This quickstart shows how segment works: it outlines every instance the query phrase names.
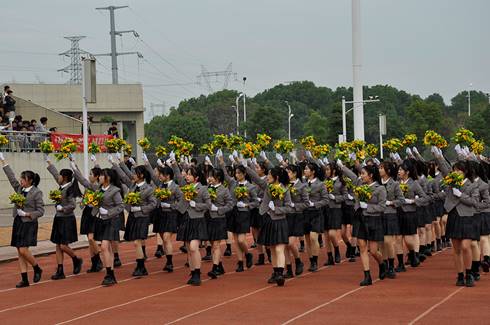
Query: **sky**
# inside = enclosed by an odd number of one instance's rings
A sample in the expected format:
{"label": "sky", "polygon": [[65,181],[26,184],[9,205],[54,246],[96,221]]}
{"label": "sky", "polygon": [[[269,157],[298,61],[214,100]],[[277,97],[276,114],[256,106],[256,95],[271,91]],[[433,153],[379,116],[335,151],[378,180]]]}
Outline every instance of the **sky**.
{"label": "sky", "polygon": [[[110,49],[109,26],[109,13],[94,8],[112,5],[126,5],[130,7],[116,11],[116,30],[136,30],[141,37],[137,38],[129,33],[117,38],[118,51],[138,51],[145,57],[139,60],[135,55],[119,56],[119,83],[143,83],[145,107],[163,102],[167,107],[176,105],[183,99],[209,93],[204,83],[198,84],[197,79],[203,65],[207,71],[223,71],[231,62],[238,79],[232,77],[228,88],[242,90],[250,95],[289,81],[310,80],[319,85],[333,88],[352,85],[351,0],[345,0],[126,0],[83,0],[17,0],[2,3],[0,11],[2,26],[0,33],[0,82],[23,82],[65,83],[70,75],[56,71],[70,64],[69,59],[58,54],[69,49],[70,43],[63,36],[82,35],[87,37],[79,42],[81,48],[91,53],[108,53]],[[447,103],[460,91],[470,88],[490,93],[490,40],[487,35],[490,30],[490,0],[361,0],[362,50],[362,81],[364,85],[387,84],[424,97],[435,92],[440,93]],[[111,83],[110,57],[98,57],[97,78],[99,83]],[[210,83],[214,91],[223,88],[223,78],[213,78]],[[245,85],[241,81],[243,76],[247,78]]]}

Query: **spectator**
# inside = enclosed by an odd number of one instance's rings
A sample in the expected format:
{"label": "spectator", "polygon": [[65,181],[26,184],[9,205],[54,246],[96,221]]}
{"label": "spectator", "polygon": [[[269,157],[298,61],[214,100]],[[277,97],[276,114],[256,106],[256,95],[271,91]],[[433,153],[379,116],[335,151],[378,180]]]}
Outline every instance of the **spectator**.
{"label": "spectator", "polygon": [[11,89],[10,88],[8,85],[4,86],[4,90],[0,97],[0,106],[3,117],[5,114],[4,108],[5,100],[5,99],[7,95],[7,91]]}
{"label": "spectator", "polygon": [[41,117],[40,119],[40,123],[38,125],[37,123],[35,129],[36,131],[37,132],[48,132],[47,125],[48,119],[45,117]]}
{"label": "spectator", "polygon": [[55,127],[53,127],[49,129],[49,132],[57,132],[57,128]]}
{"label": "spectator", "polygon": [[[92,134],[91,129],[91,125],[93,122],[93,116],[89,116],[88,119],[88,135],[91,135]],[[81,130],[82,135],[83,133],[83,125],[82,123]]]}
{"label": "spectator", "polygon": [[16,102],[12,95],[13,91],[9,89],[6,94],[6,95],[3,100],[4,101],[4,105],[3,103],[5,113],[10,119],[14,119],[15,115],[15,104]]}
{"label": "spectator", "polygon": [[35,131],[37,123],[38,122],[34,119],[32,120],[31,121],[30,126],[31,124],[34,128],[33,132],[34,131]]}
{"label": "spectator", "polygon": [[119,138],[119,131],[117,127],[118,122],[113,122],[112,121],[111,126],[108,130],[108,135],[112,135],[115,138]]}

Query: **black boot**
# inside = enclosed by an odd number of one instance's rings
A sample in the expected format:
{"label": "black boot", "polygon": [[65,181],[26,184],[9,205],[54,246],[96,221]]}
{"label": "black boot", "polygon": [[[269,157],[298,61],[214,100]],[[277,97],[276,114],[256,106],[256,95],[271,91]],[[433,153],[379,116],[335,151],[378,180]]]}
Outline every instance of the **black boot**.
{"label": "black boot", "polygon": [[466,270],[465,285],[467,287],[473,287],[475,285],[474,282],[474,278],[472,273],[471,270]]}
{"label": "black boot", "polygon": [[419,263],[423,263],[426,259],[426,255],[422,252],[416,252],[415,254],[416,258],[421,262]]}
{"label": "black boot", "polygon": [[164,254],[163,246],[162,245],[158,245],[156,250],[154,254],[155,257],[158,258],[162,258]]}
{"label": "black boot", "polygon": [[87,273],[95,273],[96,271],[95,272],[97,262],[96,261],[95,255],[91,257],[91,265],[90,269],[87,270]]}
{"label": "black boot", "polygon": [[58,264],[57,270],[55,274],[51,276],[52,281],[53,280],[56,280],[65,279],[64,270],[63,271],[63,266],[62,264]]}
{"label": "black boot", "polygon": [[218,265],[214,264],[213,265],[212,269],[209,273],[208,271],[208,276],[212,279],[217,279],[218,277]]}
{"label": "black boot", "polygon": [[284,276],[283,275],[284,268],[280,267],[278,267],[276,272],[277,272],[276,278],[276,282],[278,286],[284,286],[285,280]]}
{"label": "black boot", "polygon": [[295,261],[295,275],[298,276],[302,274],[304,270],[304,264],[302,262],[300,258],[296,258]]}
{"label": "black boot", "polygon": [[114,253],[114,263],[113,261],[114,268],[117,268],[122,266],[121,259],[120,261],[119,255],[118,253]]}
{"label": "black boot", "polygon": [[327,260],[324,264],[324,266],[331,266],[335,265],[334,258],[333,259],[333,255],[330,251],[328,254],[327,252]]}
{"label": "black boot", "polygon": [[253,255],[251,253],[247,253],[246,255],[245,253],[246,262],[246,266],[249,270],[253,265]]}
{"label": "black boot", "polygon": [[146,250],[146,246],[144,245],[142,245],[142,249],[144,258],[144,260],[147,260]]}
{"label": "black boot", "polygon": [[110,286],[116,284],[117,282],[114,275],[114,271],[109,267],[106,267],[106,275],[103,280],[101,284],[101,285],[106,286]]}
{"label": "black boot", "polygon": [[350,255],[349,262],[355,262],[356,260],[356,248],[355,246],[351,246],[351,250]]}
{"label": "black boot", "polygon": [[260,255],[259,253],[258,260],[255,264],[257,266],[265,265],[265,256],[262,252]]}
{"label": "black boot", "polygon": [[403,258],[403,254],[397,254],[398,265],[395,269],[395,272],[399,273],[402,272],[406,272],[405,264],[404,263]]}
{"label": "black boot", "polygon": [[336,247],[334,247],[335,257],[335,263],[339,264],[341,261],[341,259],[340,250],[338,246]]}
{"label": "black boot", "polygon": [[82,271],[81,270],[83,263],[83,259],[79,258],[76,256],[75,255],[72,259],[73,263],[73,274],[78,274]]}
{"label": "black boot", "polygon": [[29,286],[28,275],[27,277],[27,272],[23,272],[25,273],[21,273],[21,280],[20,282],[16,284],[16,288],[20,288],[27,287]]}
{"label": "black boot", "polygon": [[488,273],[490,270],[490,257],[488,256],[484,256],[484,258],[481,264],[483,271],[483,272]]}
{"label": "black boot", "polygon": [[428,245],[425,245],[424,251],[424,255],[427,257],[431,257],[432,255],[432,251],[431,244],[426,244]]}
{"label": "black boot", "polygon": [[226,274],[225,273],[225,272],[222,262],[219,262],[218,266],[218,270],[217,271],[219,276],[222,275]]}
{"label": "black boot", "polygon": [[102,270],[103,269],[103,265],[102,261],[100,257],[100,254],[97,254],[93,257],[95,258],[94,260],[96,263],[95,272],[98,272]]}
{"label": "black boot", "polygon": [[318,256],[312,256],[310,260],[310,268],[307,270],[310,272],[314,272],[318,271],[318,266],[317,262],[318,260]]}
{"label": "black boot", "polygon": [[439,239],[436,239],[436,251],[442,251],[443,246],[442,245],[442,241],[439,237]]}
{"label": "black boot", "polygon": [[472,267],[471,269],[473,277],[475,281],[479,281],[480,279],[480,275],[479,271],[480,267],[480,261],[472,261]]}
{"label": "black boot", "polygon": [[318,236],[318,241],[320,248],[323,248],[324,246],[323,237],[320,233]]}
{"label": "black boot", "polygon": [[463,274],[463,272],[459,272],[457,277],[456,286],[465,286],[464,272]]}
{"label": "black boot", "polygon": [[368,271],[364,271],[364,280],[360,282],[360,286],[367,286],[372,285],[372,280],[369,269]]}
{"label": "black boot", "polygon": [[289,278],[293,278],[294,276],[292,268],[292,265],[291,264],[287,264],[286,267],[287,270],[285,276],[284,274],[284,278],[288,279]]}
{"label": "black boot", "polygon": [[226,244],[226,248],[224,252],[224,256],[227,256],[228,257],[232,255],[231,248],[231,244]]}
{"label": "black boot", "polygon": [[166,255],[166,259],[167,259],[166,263],[163,269],[163,271],[167,271],[168,273],[172,273],[173,271],[173,264],[172,260],[173,256],[171,255]]}
{"label": "black boot", "polygon": [[191,282],[188,284],[195,286],[199,286],[201,285],[200,270],[201,269],[195,269],[193,274],[191,278]]}
{"label": "black boot", "polygon": [[267,282],[268,283],[270,284],[277,283],[276,276],[277,278],[277,271],[276,273],[277,268],[273,268],[273,271],[270,277]]}
{"label": "black boot", "polygon": [[182,253],[187,254],[187,249],[185,245],[183,245],[179,248]]}
{"label": "black boot", "polygon": [[418,255],[417,253],[412,250],[410,251],[409,252],[409,258],[411,267],[418,267],[420,264],[420,262],[417,255]]}
{"label": "black boot", "polygon": [[304,240],[300,240],[300,245],[298,251],[299,249],[299,252],[303,253],[305,250],[305,244]]}
{"label": "black boot", "polygon": [[271,250],[268,248],[266,248],[266,254],[268,258],[269,263],[273,263],[272,262]]}
{"label": "black boot", "polygon": [[145,267],[144,261],[145,262],[144,258],[140,259],[136,259],[137,265],[132,275],[135,277],[139,277],[148,275],[148,273]]}
{"label": "black boot", "polygon": [[385,262],[381,262],[383,263],[379,264],[379,278],[380,280],[384,280],[386,277],[386,268],[387,266]]}
{"label": "black boot", "polygon": [[33,266],[34,273],[33,278],[33,282],[36,283],[40,281],[41,280],[42,272],[43,272],[41,268],[40,268],[38,264],[34,265],[36,266]]}
{"label": "black boot", "polygon": [[393,279],[396,278],[396,274],[394,268],[394,258],[389,258],[388,261],[388,269],[386,275],[389,279]]}
{"label": "black boot", "polygon": [[206,249],[206,255],[201,259],[204,261],[211,261],[212,259],[211,250],[211,246],[207,246]]}
{"label": "black boot", "polygon": [[190,274],[190,277],[188,281],[187,282],[188,285],[191,285],[192,283],[195,271],[193,269]]}
{"label": "black boot", "polygon": [[244,268],[243,261],[238,261],[237,266],[236,272],[238,273],[240,272],[244,272]]}
{"label": "black boot", "polygon": [[351,246],[350,242],[347,242],[346,244],[347,248],[346,249],[346,253],[345,255],[346,259],[350,259],[352,255],[351,248],[352,250],[352,244]]}

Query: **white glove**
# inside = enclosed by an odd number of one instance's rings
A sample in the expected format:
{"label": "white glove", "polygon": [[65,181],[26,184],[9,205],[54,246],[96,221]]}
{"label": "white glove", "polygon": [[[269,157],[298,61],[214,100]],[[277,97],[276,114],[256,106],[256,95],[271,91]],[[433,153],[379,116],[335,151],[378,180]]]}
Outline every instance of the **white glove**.
{"label": "white glove", "polygon": [[108,210],[102,207],[99,208],[99,213],[102,215],[106,215],[108,214]]}
{"label": "white glove", "polygon": [[462,196],[462,192],[460,190],[456,188],[452,188],[453,195],[459,198],[460,197]]}
{"label": "white glove", "polygon": [[415,199],[419,199],[419,196],[417,195],[415,195]]}
{"label": "white glove", "polygon": [[257,165],[257,160],[254,156],[254,158],[251,159],[253,160],[251,160],[254,165]]}
{"label": "white glove", "polygon": [[196,202],[194,200],[190,200],[192,201],[189,201],[189,205],[193,208],[197,207],[196,206]]}
{"label": "white glove", "polygon": [[175,154],[172,150],[169,155],[169,159],[173,161],[175,161]]}
{"label": "white glove", "polygon": [[354,153],[349,153],[349,159],[352,160],[356,160],[356,154]]}
{"label": "white glove", "polygon": [[4,156],[2,152],[0,152],[0,160],[3,161],[5,160]]}
{"label": "white glove", "polygon": [[418,155],[420,155],[420,154],[417,148],[414,146],[412,149],[413,153],[414,153]]}
{"label": "white glove", "polygon": [[323,159],[317,159],[317,163],[319,166],[323,166],[324,167],[325,166],[322,160]]}
{"label": "white glove", "polygon": [[25,217],[26,216],[26,212],[21,209],[17,209],[17,215],[21,217]]}
{"label": "white glove", "polygon": [[218,207],[216,205],[212,204],[211,209],[211,211],[215,212],[218,211]]}
{"label": "white glove", "polygon": [[257,196],[257,200],[259,203],[262,202],[262,198],[258,197]]}
{"label": "white glove", "polygon": [[392,201],[386,201],[386,206],[391,206],[393,204]]}
{"label": "white glove", "polygon": [[379,160],[377,158],[373,158],[374,163],[379,166],[381,164]]}
{"label": "white glove", "polygon": [[238,154],[237,150],[235,150],[232,152],[232,156],[235,158],[238,158]]}
{"label": "white glove", "polygon": [[146,154],[146,153],[143,152],[142,155],[142,159],[145,163],[148,162],[148,158]]}
{"label": "white glove", "polygon": [[245,208],[245,206],[246,206],[244,202],[240,201],[237,202],[237,207],[240,208]]}
{"label": "white glove", "polygon": [[330,193],[329,195],[328,193],[328,197],[332,200],[335,200],[335,195]]}
{"label": "white glove", "polygon": [[185,155],[184,160],[185,165],[189,165],[190,163],[190,159],[186,156]]}
{"label": "white glove", "polygon": [[290,207],[294,208],[295,206],[296,205],[292,202],[290,202]]}
{"label": "white glove", "polygon": [[234,157],[231,153],[228,158],[229,158],[229,159],[232,163],[236,160],[234,160]]}
{"label": "white glove", "polygon": [[267,157],[265,152],[263,151],[260,152],[260,156],[263,160],[267,160]]}
{"label": "white glove", "polygon": [[397,153],[395,153],[395,156],[397,160],[401,160],[401,158],[399,154]]}
{"label": "white glove", "polygon": [[137,206],[133,206],[130,208],[131,212],[139,212],[141,211],[141,207]]}
{"label": "white glove", "polygon": [[92,162],[96,162],[96,160],[97,160],[95,155],[93,153],[90,158]]}
{"label": "white glove", "polygon": [[411,199],[405,199],[405,203],[408,204],[414,204],[415,202],[415,200]]}
{"label": "white glove", "polygon": [[51,163],[51,159],[47,153],[45,156],[45,160],[47,163]]}
{"label": "white glove", "polygon": [[118,151],[116,154],[116,158],[117,160],[121,160],[121,155]]}
{"label": "white glove", "polygon": [[133,165],[136,165],[136,162],[135,161],[131,156],[128,160],[131,164],[131,165],[135,166]]}
{"label": "white glove", "polygon": [[247,165],[247,160],[244,158],[239,158],[239,161],[241,165],[246,167]]}
{"label": "white glove", "polygon": [[440,148],[436,148],[437,150],[437,154],[442,157],[442,150]]}
{"label": "white glove", "polygon": [[76,169],[76,165],[74,161],[70,161],[70,167],[73,171],[74,170]]}
{"label": "white glove", "polygon": [[324,164],[327,165],[330,163],[328,158],[326,157],[324,157],[323,160]]}
{"label": "white glove", "polygon": [[170,208],[171,205],[167,203],[163,202],[161,202],[160,205],[162,208]]}
{"label": "white glove", "polygon": [[56,208],[57,211],[59,212],[63,211],[63,207],[61,205],[57,205]]}
{"label": "white glove", "polygon": [[171,167],[172,163],[172,161],[170,158],[166,160],[165,163],[167,166]]}
{"label": "white glove", "polygon": [[362,202],[361,200],[360,204],[360,208],[363,209],[367,209],[368,205],[366,202]]}
{"label": "white glove", "polygon": [[279,163],[282,163],[284,159],[283,158],[281,154],[277,153],[276,154],[275,156]]}
{"label": "white glove", "polygon": [[431,146],[431,152],[433,155],[437,155],[438,151],[436,146]]}
{"label": "white glove", "polygon": [[115,162],[114,161],[113,157],[110,153],[107,157],[108,161],[111,163]]}
{"label": "white glove", "polygon": [[469,156],[470,152],[469,148],[466,146],[463,148],[463,153],[466,157]]}
{"label": "white glove", "polygon": [[270,210],[275,211],[275,206],[273,201],[270,201],[268,205],[268,206]]}
{"label": "white glove", "polygon": [[456,144],[454,148],[454,150],[457,151],[455,152],[459,154],[462,150],[461,146],[458,144]]}
{"label": "white glove", "polygon": [[307,158],[311,159],[312,157],[312,155],[310,151],[308,149],[305,153],[307,157]]}
{"label": "white glove", "polygon": [[314,207],[314,203],[310,201],[307,203],[309,203],[309,207]]}
{"label": "white glove", "polygon": [[209,157],[209,156],[206,155],[205,158],[205,163],[206,163],[211,166],[213,166],[211,161]]}
{"label": "white glove", "polygon": [[289,153],[290,157],[294,160],[292,161],[296,161],[298,160],[295,152],[293,151],[292,151]]}
{"label": "white glove", "polygon": [[223,157],[223,153],[221,149],[218,149],[216,153],[216,157],[219,158]]}
{"label": "white glove", "polygon": [[347,196],[349,200],[353,200],[354,198],[351,194],[347,194]]}
{"label": "white glove", "polygon": [[343,168],[344,166],[341,160],[339,159],[337,159],[337,162],[336,162],[339,167],[339,168]]}
{"label": "white glove", "polygon": [[163,167],[164,165],[162,161],[160,160],[162,159],[157,159],[157,165]]}
{"label": "white glove", "polygon": [[411,149],[409,148],[411,147],[407,147],[406,150],[406,152],[408,156],[412,156],[413,154]]}

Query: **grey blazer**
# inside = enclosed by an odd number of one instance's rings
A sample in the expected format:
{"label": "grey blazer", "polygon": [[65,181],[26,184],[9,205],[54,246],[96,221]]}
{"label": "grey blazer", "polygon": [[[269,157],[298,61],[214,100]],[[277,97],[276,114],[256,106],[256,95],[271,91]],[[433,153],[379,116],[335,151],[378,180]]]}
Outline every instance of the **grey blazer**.
{"label": "grey blazer", "polygon": [[[387,193],[385,187],[376,182],[370,186],[374,187],[373,188],[372,197],[367,203],[367,208],[362,210],[363,216],[379,216],[383,214],[386,208],[386,201]],[[358,199],[356,199],[355,209],[360,208],[360,204]]]}
{"label": "grey blazer", "polygon": [[347,189],[341,181],[339,176],[334,182],[333,191],[333,192],[328,194],[333,194],[335,197],[335,199],[330,199],[329,197],[328,203],[328,207],[332,209],[337,208],[335,209],[341,208],[347,194]]}
{"label": "grey blazer", "polygon": [[466,180],[461,190],[462,194],[459,198],[454,195],[451,188],[449,187],[446,194],[446,199],[444,205],[445,210],[450,212],[455,208],[459,216],[473,216],[476,212],[476,208],[479,197],[479,187],[475,185],[468,180]]}
{"label": "grey blazer", "polygon": [[78,169],[79,168],[77,168],[73,170],[75,179],[83,186],[86,188],[84,189],[89,189],[95,191],[99,189],[100,188],[100,184],[96,183],[92,183],[87,180]]}
{"label": "grey blazer", "polygon": [[182,177],[182,173],[176,161],[173,163],[172,163],[171,167],[174,173],[174,180],[179,186],[183,186],[187,184],[187,183],[183,176]]}
{"label": "grey blazer", "polygon": [[[67,186],[61,190],[62,198],[59,204],[63,207],[63,211],[56,211],[55,217],[66,217],[73,216],[76,205],[75,197],[68,195],[68,188],[71,186]],[[61,186],[58,182],[59,176],[60,176],[55,166],[51,164],[52,165],[48,165],[47,169],[53,177],[55,181]]]}
{"label": "grey blazer", "polygon": [[429,183],[428,179],[424,176],[422,176],[418,178],[417,181],[420,185],[423,191],[427,194],[427,199],[420,205],[423,206],[428,206],[432,201],[432,188],[429,184]]}
{"label": "grey blazer", "polygon": [[392,201],[392,205],[388,206],[387,204],[384,213],[387,214],[396,214],[397,211],[396,208],[401,207],[404,203],[404,199],[403,192],[401,191],[399,183],[390,178],[386,184],[382,184],[386,189],[387,194],[386,199],[386,201]]}
{"label": "grey blazer", "polygon": [[[26,199],[22,210],[30,214],[29,216],[20,217],[22,222],[32,222],[36,220],[44,215],[44,211],[43,194],[41,190],[34,186],[33,186],[26,195]],[[9,165],[5,165],[3,169],[11,185],[15,192],[21,194],[23,189]],[[12,213],[14,219],[17,215],[17,209],[21,207],[14,206]]]}
{"label": "grey blazer", "polygon": [[[133,214],[135,218],[144,217],[148,217],[153,210],[157,207],[157,199],[153,195],[154,188],[149,184],[145,183],[139,188],[141,199],[141,204],[137,206],[141,207],[141,211],[131,212],[131,205],[125,204],[125,210]],[[137,190],[138,186],[135,184],[129,188],[131,193]]]}
{"label": "grey blazer", "polygon": [[313,204],[314,202],[314,207],[315,209],[319,209],[324,207],[328,205],[328,193],[324,183],[317,179],[314,180],[314,181],[310,183],[309,181],[307,184],[307,189],[309,197],[309,202],[310,200]]}
{"label": "grey blazer", "polygon": [[[107,215],[99,215],[99,208],[95,207],[92,210],[92,215],[100,218],[106,220],[118,217],[124,210],[124,205],[122,200],[121,191],[117,186],[110,185],[108,189],[104,192],[102,202],[100,206],[109,211]],[[101,186],[99,190],[102,190]]]}
{"label": "grey blazer", "polygon": [[473,184],[478,188],[479,192],[479,198],[476,205],[477,212],[483,213],[483,212],[487,213],[490,212],[490,200],[489,187],[488,183],[484,182],[479,178],[478,177]]}
{"label": "grey blazer", "polygon": [[[267,189],[264,193],[264,197],[259,208],[259,213],[262,215],[268,213],[272,220],[278,220],[286,218],[286,214],[289,210],[291,205],[291,197],[289,189],[281,184],[282,188],[286,190],[285,195],[283,199],[273,199],[269,190]],[[276,209],[272,210],[269,208],[269,204],[272,200]]]}
{"label": "grey blazer", "polygon": [[211,200],[206,186],[205,186],[200,183],[196,183],[197,194],[193,201],[196,203],[196,207],[191,207],[188,200],[183,199],[181,200],[178,209],[183,215],[187,211],[189,218],[194,219],[204,218],[206,211],[210,210],[211,206]]}
{"label": "grey blazer", "polygon": [[228,188],[233,199],[235,203],[241,201],[248,206],[244,208],[236,208],[240,211],[249,211],[259,206],[259,203],[257,199],[257,190],[256,186],[247,181],[245,185],[248,190],[249,196],[246,198],[238,200],[235,195],[235,188],[239,186],[238,182],[234,178],[230,177],[225,171],[225,179],[228,184]]}
{"label": "grey blazer", "polygon": [[[113,170],[114,169],[118,175],[120,179],[122,184],[125,184],[130,189],[133,184],[133,183],[131,179],[123,170],[120,165],[113,163],[112,166]],[[124,164],[122,163],[121,163],[120,164]]]}
{"label": "grey blazer", "polygon": [[222,185],[217,186],[216,190],[217,198],[212,202],[218,209],[218,211],[209,211],[210,217],[213,218],[222,218],[226,217],[226,213],[233,210],[234,205],[234,201],[229,191]]}
{"label": "grey blazer", "polygon": [[445,198],[445,193],[446,192],[442,191],[441,185],[443,178],[442,174],[440,171],[429,183],[431,187],[431,191],[432,197],[434,201],[443,201]]}
{"label": "grey blazer", "polygon": [[254,169],[249,167],[250,166],[245,166],[247,173],[249,176],[252,182],[256,185],[257,193],[257,197],[260,202],[264,197],[268,184],[266,179],[259,176]]}
{"label": "grey blazer", "polygon": [[415,200],[415,204],[410,204],[403,202],[401,207],[404,212],[416,212],[417,206],[424,206],[422,205],[430,199],[422,189],[419,183],[410,178],[409,178],[406,184],[408,185],[408,192],[403,194],[405,199],[411,199]]}
{"label": "grey blazer", "polygon": [[291,186],[293,189],[289,191],[290,193],[292,203],[294,203],[294,207],[290,207],[288,213],[300,213],[305,209],[307,208],[309,199],[307,188],[307,185],[298,179],[295,183]]}
{"label": "grey blazer", "polygon": [[[168,211],[177,210],[181,201],[183,200],[183,194],[179,187],[174,181],[170,181],[167,187],[171,192],[171,193],[170,197],[160,202],[170,204],[170,208],[162,208],[163,211]],[[164,186],[160,183],[160,187]]]}

